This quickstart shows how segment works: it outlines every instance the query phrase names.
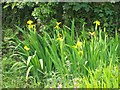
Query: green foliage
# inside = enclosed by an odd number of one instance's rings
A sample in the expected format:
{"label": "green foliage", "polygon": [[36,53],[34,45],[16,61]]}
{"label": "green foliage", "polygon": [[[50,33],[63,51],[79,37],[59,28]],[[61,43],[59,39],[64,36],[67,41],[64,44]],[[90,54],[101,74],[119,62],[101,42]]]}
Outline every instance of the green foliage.
{"label": "green foliage", "polygon": [[12,66],[15,62],[15,60],[12,60],[7,58],[3,58],[2,61],[2,68],[3,66],[2,71],[2,80],[3,80],[2,84],[3,82],[2,87],[6,88],[11,87],[11,88],[14,87],[25,87],[23,86],[24,82],[23,72],[20,72],[24,70],[20,70],[16,68],[17,66],[12,69],[11,66],[12,68]]}
{"label": "green foliage", "polygon": [[[7,3],[8,2],[4,3],[3,3],[2,7],[3,5],[2,12],[2,18],[3,16],[2,20],[3,22],[2,23],[3,27],[1,28],[5,29],[9,29],[10,28],[11,29],[12,27],[13,31],[15,31],[15,29],[14,25],[17,25],[23,27],[27,20],[30,18],[34,18],[32,17],[31,17],[32,9],[32,5],[31,4],[33,3],[28,2],[30,3],[16,2],[9,2]],[[24,19],[21,19],[22,18]]]}
{"label": "green foliage", "polygon": [[[23,36],[23,41],[16,37],[16,39],[15,37],[17,47],[16,48],[18,51],[18,55],[22,56],[23,57],[22,61],[24,64],[20,67],[24,67],[26,70],[26,80],[27,82],[29,76],[32,76],[38,80],[36,81],[43,81],[41,80],[48,78],[46,77],[51,77],[49,73],[54,72],[61,77],[65,76],[67,80],[71,77],[73,78],[81,76],[85,76],[83,78],[87,86],[83,86],[85,87],[102,87],[104,83],[106,86],[104,87],[115,87],[117,82],[116,80],[111,84],[107,82],[110,79],[106,77],[108,76],[102,76],[105,82],[100,81],[101,85],[99,86],[99,84],[95,82],[95,86],[91,82],[95,81],[91,73],[94,75],[94,71],[103,67],[104,67],[105,72],[108,72],[108,67],[105,67],[109,65],[111,69],[111,64],[117,65],[116,64],[118,61],[118,55],[117,53],[119,42],[117,31],[115,34],[115,38],[109,38],[106,32],[106,29],[102,30],[99,26],[99,24],[95,26],[95,31],[89,32],[84,31],[84,25],[82,30],[81,35],[77,34],[75,36],[75,33],[74,18],[72,22],[71,29],[70,29],[66,26],[65,25],[63,30],[62,30],[57,23],[58,27],[52,29],[55,31],[52,36],[45,30],[42,31],[42,36],[37,33],[35,29],[29,29],[29,27],[24,29],[24,30],[16,26],[18,30],[22,32]],[[96,75],[97,79],[99,78]],[[86,77],[90,77],[91,78],[86,78]],[[90,82],[87,80],[91,80]],[[115,82],[115,86],[113,86],[114,84]],[[110,77],[114,76],[112,75],[113,76],[109,76]],[[70,30],[71,32],[68,31]],[[86,39],[91,39],[89,40]],[[27,48],[24,47],[26,46]]]}
{"label": "green foliage", "polygon": [[66,79],[66,76],[59,77],[55,74],[54,73],[52,78],[48,78],[47,81],[46,86],[45,84],[45,88],[57,88],[55,87],[60,88],[118,88],[118,78],[117,80],[118,74],[118,66],[115,66],[111,64],[111,65],[106,66],[105,64],[103,67],[98,67],[95,71],[93,70],[88,70],[89,74],[87,77],[83,75],[79,76],[74,78],[74,77],[69,78],[71,79]]}
{"label": "green foliage", "polygon": [[[33,87],[42,88],[46,87],[47,88],[51,87],[54,88],[58,87],[58,88],[62,87],[73,88],[79,87],[80,88],[101,88],[99,87],[106,88],[117,88],[118,86],[118,64],[117,64],[120,58],[120,40],[118,28],[119,28],[119,8],[118,10],[119,3],[87,3],[83,3],[67,2],[69,3],[61,2],[52,3],[50,2],[42,2],[44,3],[38,2],[39,3],[31,2],[15,2],[11,3],[3,3],[3,29],[4,35],[2,49],[3,47],[3,53],[4,57],[2,62],[4,67],[3,70],[3,87]],[[8,56],[10,58],[4,58]],[[34,21],[30,21],[30,19]],[[27,22],[29,19],[29,23]],[[4,81],[9,80],[6,82]]]}
{"label": "green foliage", "polygon": [[25,71],[26,71],[23,66],[23,64],[24,63],[20,62],[17,61],[12,58],[6,58],[6,57],[2,59],[2,68],[3,66],[2,71],[2,88],[28,88],[26,87],[33,88],[42,88],[40,86],[40,82],[35,83],[37,82],[36,81],[33,77],[29,77],[27,82],[26,83],[25,75]]}
{"label": "green foliage", "polygon": [[44,21],[45,19],[45,22],[47,18],[51,18],[52,16],[52,15],[56,14],[56,13],[53,8],[53,5],[55,8],[55,4],[53,3],[48,3],[42,2],[44,3],[38,3],[37,6],[39,7],[34,8],[34,12],[33,10],[32,14],[35,18],[36,19],[41,19],[39,20]]}

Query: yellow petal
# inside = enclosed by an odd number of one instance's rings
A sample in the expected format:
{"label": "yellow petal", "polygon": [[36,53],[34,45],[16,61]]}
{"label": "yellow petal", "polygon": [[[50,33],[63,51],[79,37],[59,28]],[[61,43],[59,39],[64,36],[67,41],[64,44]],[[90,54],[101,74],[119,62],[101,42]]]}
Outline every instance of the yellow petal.
{"label": "yellow petal", "polygon": [[56,23],[58,27],[61,23],[62,22],[56,22]]}
{"label": "yellow petal", "polygon": [[57,24],[54,28],[58,29],[59,27]]}
{"label": "yellow petal", "polygon": [[82,42],[78,41],[77,40],[76,46],[78,47],[82,47]]}
{"label": "yellow petal", "polygon": [[24,46],[24,49],[27,51],[30,49],[26,46]]}
{"label": "yellow petal", "polygon": [[32,20],[29,20],[28,19],[27,24],[31,25],[33,22]]}
{"label": "yellow petal", "polygon": [[62,38],[58,38],[55,40],[60,41],[62,42],[64,40]]}
{"label": "yellow petal", "polygon": [[90,35],[93,36],[95,35],[95,32],[89,32]]}
{"label": "yellow petal", "polygon": [[34,27],[32,25],[28,25],[29,30],[30,29]]}
{"label": "yellow petal", "polygon": [[77,48],[77,46],[72,46],[72,48]]}
{"label": "yellow petal", "polygon": [[32,24],[34,25],[28,25],[28,29],[34,29],[35,32],[36,30],[36,25]]}
{"label": "yellow petal", "polygon": [[99,25],[97,26],[100,26],[100,21],[97,20],[92,23]]}

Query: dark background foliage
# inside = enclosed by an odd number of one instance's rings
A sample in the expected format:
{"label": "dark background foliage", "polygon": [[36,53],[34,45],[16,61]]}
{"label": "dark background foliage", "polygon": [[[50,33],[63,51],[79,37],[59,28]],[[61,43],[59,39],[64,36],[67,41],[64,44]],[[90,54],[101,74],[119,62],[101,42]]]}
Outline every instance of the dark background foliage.
{"label": "dark background foliage", "polygon": [[39,3],[31,2],[23,2],[25,3],[19,2],[15,2],[11,3],[3,3],[3,28],[6,27],[4,28],[10,27],[14,28],[14,24],[16,24],[20,26],[25,26],[27,20],[30,19],[31,19],[38,23],[40,22],[42,24],[46,24],[50,22],[50,20],[55,19],[58,21],[60,21],[64,24],[69,26],[72,23],[70,22],[73,18],[75,19],[76,27],[80,28],[80,24],[78,23],[83,22],[81,23],[86,22],[88,27],[92,25],[93,25],[93,21],[98,20],[103,24],[105,23],[107,27],[113,28],[118,27],[119,24],[120,26],[120,12],[119,5],[120,7],[120,2],[113,3],[107,2],[87,2],[67,2],[37,2]]}

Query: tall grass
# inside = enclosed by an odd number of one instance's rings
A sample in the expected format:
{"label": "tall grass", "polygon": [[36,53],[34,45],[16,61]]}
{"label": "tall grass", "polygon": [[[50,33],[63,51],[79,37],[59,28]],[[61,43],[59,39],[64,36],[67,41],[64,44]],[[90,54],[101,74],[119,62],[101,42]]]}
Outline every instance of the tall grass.
{"label": "tall grass", "polygon": [[[115,37],[113,38],[108,37],[108,36],[105,29],[105,27],[103,31],[99,26],[99,28],[95,28],[95,31],[91,32],[86,32],[85,29],[84,24],[83,27],[82,34],[78,36],[75,32],[75,30],[74,19],[72,22],[71,29],[66,26],[65,25],[62,30],[61,28],[56,29],[52,29],[56,31],[55,32],[53,36],[50,36],[47,32],[43,31],[41,36],[40,34],[39,34],[35,31],[31,29],[32,30],[23,30],[17,26],[16,25],[17,29],[23,33],[24,40],[23,41],[16,37],[16,42],[17,46],[16,48],[18,51],[19,55],[23,57],[23,62],[26,68],[26,80],[28,79],[29,75],[31,75],[37,79],[38,81],[43,79],[48,75],[47,79],[49,77],[50,77],[51,72],[56,72],[59,77],[66,77],[68,80],[72,78],[83,76],[83,78],[84,82],[78,86],[87,87],[117,87],[117,76],[114,76],[113,71],[114,65],[117,65],[118,59],[118,53],[117,53],[119,42],[118,35],[116,31],[115,33]],[[24,49],[24,46],[26,46],[30,49],[28,51]],[[117,73],[116,69],[115,72]]]}

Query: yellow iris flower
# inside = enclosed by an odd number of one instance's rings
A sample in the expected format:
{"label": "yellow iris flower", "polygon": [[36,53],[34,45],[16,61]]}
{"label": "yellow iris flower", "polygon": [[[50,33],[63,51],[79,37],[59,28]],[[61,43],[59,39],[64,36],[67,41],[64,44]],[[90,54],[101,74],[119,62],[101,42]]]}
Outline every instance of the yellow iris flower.
{"label": "yellow iris flower", "polygon": [[72,46],[72,48],[77,48],[76,44],[75,46]]}
{"label": "yellow iris flower", "polygon": [[60,27],[56,25],[54,28],[58,29]]}
{"label": "yellow iris flower", "polygon": [[24,49],[27,51],[29,51],[30,47],[29,49],[27,46],[24,46]]}
{"label": "yellow iris flower", "polygon": [[28,24],[30,25],[34,23],[33,22],[32,20],[28,20],[27,23]]}
{"label": "yellow iris flower", "polygon": [[61,23],[62,22],[56,22],[56,23],[58,27]]}
{"label": "yellow iris flower", "polygon": [[62,38],[58,38],[55,40],[60,41],[62,42],[64,40]]}
{"label": "yellow iris flower", "polygon": [[92,23],[95,24],[99,26],[100,26],[100,21],[97,20]]}
{"label": "yellow iris flower", "polygon": [[96,33],[94,32],[90,32],[88,33],[92,36],[95,36]]}
{"label": "yellow iris flower", "polygon": [[35,32],[36,30],[36,25],[32,24],[34,25],[28,25],[29,30],[30,29],[34,29]]}
{"label": "yellow iris flower", "polygon": [[75,46],[71,46],[74,48],[82,48],[82,42],[78,41],[77,42]]}
{"label": "yellow iris flower", "polygon": [[82,47],[83,43],[79,41],[77,41],[76,45],[72,46],[72,48],[74,48],[78,50],[78,54],[81,55],[83,55]]}
{"label": "yellow iris flower", "polygon": [[28,29],[34,29],[32,30],[36,31],[36,25],[32,23],[34,22],[32,20],[28,20],[27,22],[28,26]]}
{"label": "yellow iris flower", "polygon": [[78,47],[82,47],[82,42],[78,41],[77,40],[76,46]]}
{"label": "yellow iris flower", "polygon": [[56,26],[54,28],[58,29],[60,24],[62,23],[60,22],[56,22]]}

